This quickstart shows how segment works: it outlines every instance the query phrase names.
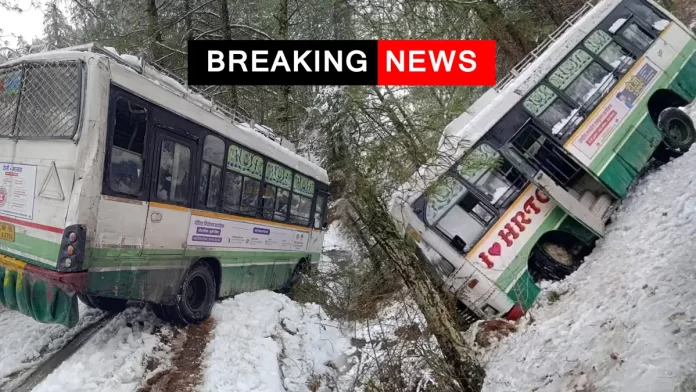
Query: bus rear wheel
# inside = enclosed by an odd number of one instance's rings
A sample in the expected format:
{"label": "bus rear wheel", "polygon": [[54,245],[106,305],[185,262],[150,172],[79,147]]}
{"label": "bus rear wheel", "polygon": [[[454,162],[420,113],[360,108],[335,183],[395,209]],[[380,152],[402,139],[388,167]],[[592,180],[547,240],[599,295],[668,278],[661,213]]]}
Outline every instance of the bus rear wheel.
{"label": "bus rear wheel", "polygon": [[563,279],[576,270],[579,266],[581,262],[581,258],[579,252],[573,251],[573,247],[572,242],[562,237],[557,239],[544,241],[539,243],[534,246],[529,262],[529,270],[532,278],[537,282],[544,280],[558,281]]}
{"label": "bus rear wheel", "polygon": [[202,322],[209,317],[216,299],[216,294],[217,290],[215,277],[210,267],[204,263],[198,263],[191,267],[184,276],[180,290],[173,305],[153,305],[153,311],[159,318],[177,325],[198,324]]}
{"label": "bus rear wheel", "polygon": [[686,152],[696,140],[696,130],[690,117],[683,111],[677,108],[671,107],[661,112],[657,123],[658,127],[665,137],[665,144],[670,148],[682,152]]}
{"label": "bus rear wheel", "polygon": [[115,298],[111,298],[98,296],[94,296],[82,294],[78,294],[78,298],[86,305],[92,308],[96,308],[106,312],[111,312],[118,313],[123,311],[126,307],[127,303],[126,299]]}

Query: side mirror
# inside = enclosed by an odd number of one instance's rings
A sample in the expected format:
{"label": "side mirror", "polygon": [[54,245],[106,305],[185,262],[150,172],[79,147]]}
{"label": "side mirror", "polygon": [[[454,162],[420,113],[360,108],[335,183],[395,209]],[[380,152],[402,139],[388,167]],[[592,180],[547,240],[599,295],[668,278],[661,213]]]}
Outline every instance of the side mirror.
{"label": "side mirror", "polygon": [[462,238],[457,235],[451,240],[450,244],[451,244],[455,249],[461,253],[464,253],[464,251],[466,247],[466,243]]}
{"label": "side mirror", "polygon": [[328,227],[328,222],[324,221],[322,225],[322,229],[327,229]]}

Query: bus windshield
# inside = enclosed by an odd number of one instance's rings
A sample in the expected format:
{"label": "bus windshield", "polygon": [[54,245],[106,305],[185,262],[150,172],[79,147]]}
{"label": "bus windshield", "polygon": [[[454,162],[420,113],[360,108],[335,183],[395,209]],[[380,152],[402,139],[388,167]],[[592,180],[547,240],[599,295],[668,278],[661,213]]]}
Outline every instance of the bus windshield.
{"label": "bus windshield", "polygon": [[30,62],[0,69],[0,137],[9,137],[21,139],[71,139],[78,129],[82,97],[82,67],[80,61],[71,61],[45,62]]}

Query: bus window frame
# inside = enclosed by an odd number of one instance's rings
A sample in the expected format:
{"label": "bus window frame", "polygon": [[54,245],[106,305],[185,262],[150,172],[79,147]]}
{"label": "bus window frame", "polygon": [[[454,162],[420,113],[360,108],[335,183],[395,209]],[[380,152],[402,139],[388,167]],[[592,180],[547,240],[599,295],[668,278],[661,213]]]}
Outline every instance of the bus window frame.
{"label": "bus window frame", "polygon": [[[228,150],[226,137],[207,131],[202,134],[200,139],[203,143],[199,143],[200,157],[196,158],[199,163],[199,171],[196,176],[196,187],[194,204],[196,209],[212,211],[217,212],[221,210],[222,202],[224,194],[224,179],[225,175]],[[210,192],[210,171],[208,174],[208,183],[206,187],[205,198],[203,204],[199,203],[199,195],[201,176],[201,170],[204,164],[208,164],[211,168],[218,165],[204,159],[204,153],[206,140],[210,136],[214,137],[222,141],[224,147],[222,167],[221,165],[220,168],[222,170],[220,183],[218,191],[218,199],[216,205],[213,207],[207,207],[207,199]]]}
{"label": "bus window frame", "polygon": [[[629,25],[634,18],[645,29],[644,22],[631,13],[630,9],[623,10],[629,13],[623,25],[614,33],[610,33],[607,28],[600,27],[610,20],[616,20],[616,18],[606,18],[604,22],[594,29],[573,48],[568,53],[555,67],[551,69],[545,77],[531,89],[520,101],[522,108],[531,118],[535,120],[535,125],[545,132],[548,136],[562,144],[566,142],[586,120],[588,115],[594,111],[597,106],[589,110],[585,107],[585,103],[580,104],[571,98],[564,92],[551,83],[548,79],[575,51],[580,49],[591,56],[594,62],[600,65],[611,74],[615,76],[618,83],[624,75],[630,71],[630,67],[623,73],[612,67],[598,55],[587,49],[584,45],[585,40],[593,33],[598,30],[602,30],[610,36],[614,42],[627,51],[634,57],[634,62],[646,53],[649,48],[645,50],[638,48],[629,41],[621,36],[621,32]],[[583,115],[583,120],[578,123],[572,130],[566,130],[567,125],[558,133],[564,136],[560,138],[553,134],[552,129],[539,118],[530,112],[523,104],[529,97],[541,84],[550,89],[567,105],[573,109],[578,109],[578,114]],[[599,105],[607,95],[605,95],[597,101]],[[658,37],[653,37],[654,41]]]}
{"label": "bus window frame", "polygon": [[[222,137],[223,141],[226,141],[225,150],[225,158],[223,164],[223,174],[221,186],[221,198],[220,203],[223,213],[236,216],[257,218],[262,217],[263,212],[262,211],[261,200],[265,182],[266,163],[268,159],[265,155],[232,140]],[[257,156],[261,157],[262,161],[262,174],[260,180],[235,171],[228,168],[227,165],[229,157],[230,147],[233,145]],[[225,194],[224,189],[229,172],[242,176],[242,185],[238,207],[238,211],[234,212],[230,212],[224,211],[224,204]],[[255,210],[251,213],[246,212],[242,206],[242,199],[244,192],[244,181],[246,177],[259,182],[259,192],[257,192],[257,197]]]}
{"label": "bus window frame", "polygon": [[[284,188],[278,185],[271,183],[267,183],[270,185],[276,187],[274,201],[273,218],[270,219],[264,218],[263,219],[271,222],[288,223],[289,212],[290,210],[290,205],[292,194],[292,186],[294,179],[296,171],[289,167],[275,160],[270,158],[266,158],[264,165],[264,174],[262,178],[263,180],[261,186],[261,200],[260,215],[263,216],[263,191],[266,185],[266,172],[267,166],[269,162],[291,171],[291,183],[289,188]],[[275,203],[277,202],[278,194],[282,188],[288,192],[288,202],[285,215],[284,220],[279,220],[275,219]],[[317,183],[315,180],[315,188]]]}
{"label": "bus window frame", "polygon": [[[217,212],[233,216],[258,218],[271,223],[283,223],[310,229],[313,225],[313,218],[316,208],[317,194],[321,192],[325,196],[323,216],[324,221],[328,218],[329,185],[318,181],[310,175],[299,172],[257,151],[209,129],[192,122],[181,116],[161,106],[145,100],[111,83],[108,104],[106,144],[101,193],[105,195],[147,202],[155,202]],[[136,195],[123,193],[112,190],[109,185],[110,175],[111,150],[115,128],[116,100],[120,98],[142,107],[147,111],[145,137],[143,151],[143,181],[140,193]],[[152,179],[159,173],[160,141],[157,136],[158,129],[175,140],[180,139],[186,144],[191,141],[196,145],[190,156],[191,164],[187,203],[159,200],[156,196],[156,180]],[[228,212],[224,211],[224,189],[229,171],[246,178],[244,174],[231,171],[226,167],[229,156],[229,149],[232,144],[262,158],[263,168],[255,210],[253,214],[240,211]],[[209,135],[216,137],[225,143],[222,179],[219,191],[220,196],[215,207],[207,207],[198,203],[201,169],[203,162],[203,151],[205,139]],[[262,200],[266,176],[266,166],[270,161],[292,171],[292,182],[289,190],[288,205],[284,221],[264,218]],[[312,197],[299,195],[310,199],[310,214],[306,225],[290,222],[290,213],[293,194],[292,186],[296,175],[300,175],[314,182],[314,192]],[[241,195],[239,207],[241,208]]]}
{"label": "bus window frame", "polygon": [[[500,215],[500,212],[507,210],[514,200],[524,189],[529,184],[529,180],[525,177],[524,172],[520,170],[502,153],[500,148],[497,148],[492,144],[485,140],[476,144],[466,152],[466,154],[458,160],[455,165],[448,169],[459,181],[464,183],[465,187],[475,195],[479,200],[484,202],[489,210],[496,211],[496,215]],[[495,204],[491,203],[483,192],[479,190],[477,186],[466,179],[458,172],[457,167],[476,150],[483,145],[486,145],[498,154],[499,157],[507,161],[507,162],[513,169],[517,171],[520,177],[525,179],[524,183],[520,187],[517,192],[514,192],[505,198],[503,203],[498,206]],[[511,182],[509,187],[515,187],[513,183]],[[488,170],[498,170],[493,168],[488,168]]]}
{"label": "bus window frame", "polygon": [[[201,153],[200,138],[183,131],[171,127],[163,124],[158,123],[153,125],[153,133],[156,138],[154,144],[156,148],[151,151],[153,157],[152,162],[153,167],[150,194],[150,200],[158,203],[167,204],[190,208],[194,205],[197,194],[198,179],[200,175],[200,157]],[[160,169],[161,151],[161,146],[164,140],[173,141],[191,149],[190,155],[189,182],[188,187],[187,200],[183,202],[179,202],[170,200],[163,200],[158,197],[157,190]]]}
{"label": "bus window frame", "polygon": [[[500,218],[501,212],[493,207],[476,191],[472,191],[471,185],[459,175],[453,167],[448,170],[443,176],[448,176],[461,183],[468,193],[476,197],[479,203],[483,204],[484,209],[491,213],[492,217],[488,223],[484,222],[477,214],[471,214],[467,212],[470,216],[480,223],[483,228],[480,235],[475,240],[470,243],[466,243],[464,253],[470,251],[476,243],[478,243],[497,222]],[[451,209],[458,205],[459,201],[453,204],[436,219],[431,223],[427,218],[427,212],[428,204],[426,196],[422,194],[420,198],[413,203],[411,207],[427,228],[431,230],[447,242],[450,246],[453,239],[447,235],[437,226],[444,216],[448,214]],[[415,210],[415,204],[422,204],[422,212],[416,212]],[[463,251],[456,250],[461,253]]]}
{"label": "bus window frame", "polygon": [[[153,105],[148,102],[111,84],[108,103],[109,107],[108,112],[106,143],[102,184],[102,194],[122,198],[143,201],[149,201],[150,196],[152,164],[152,146],[154,142],[154,136]],[[110,173],[111,159],[116,122],[116,104],[118,99],[122,99],[142,107],[146,110],[147,114],[146,119],[146,126],[143,151],[143,180],[139,194],[122,193],[112,189],[110,185]]]}

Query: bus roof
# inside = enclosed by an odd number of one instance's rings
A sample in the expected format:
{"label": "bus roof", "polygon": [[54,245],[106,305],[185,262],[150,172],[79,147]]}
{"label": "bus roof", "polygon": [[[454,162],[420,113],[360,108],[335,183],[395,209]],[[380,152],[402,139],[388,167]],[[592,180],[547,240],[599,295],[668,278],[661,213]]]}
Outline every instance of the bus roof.
{"label": "bus roof", "polygon": [[91,56],[97,56],[108,59],[110,64],[112,82],[147,100],[194,122],[297,171],[325,184],[329,183],[328,174],[324,169],[287,148],[278,141],[272,129],[258,124],[237,112],[214,102],[195,90],[178,82],[172,75],[168,75],[164,71],[142,61],[138,65],[136,56],[126,55],[120,56],[112,48],[104,49],[92,44],[75,47],[55,50],[23,56],[1,64],[0,67],[12,66],[25,61],[37,62],[44,61],[77,60],[85,61]]}
{"label": "bus roof", "polygon": [[392,197],[391,203],[393,208],[398,204],[405,203],[410,204],[421,195],[426,188],[443,174],[474,145],[543,78],[588,34],[615,8],[620,4],[622,0],[604,0],[593,6],[589,2],[561,25],[558,30],[550,35],[548,42],[544,42],[536,49],[526,58],[507,76],[485,93],[461,115],[450,123],[443,132],[438,151],[438,155],[433,162],[420,167],[408,182],[404,183]]}

